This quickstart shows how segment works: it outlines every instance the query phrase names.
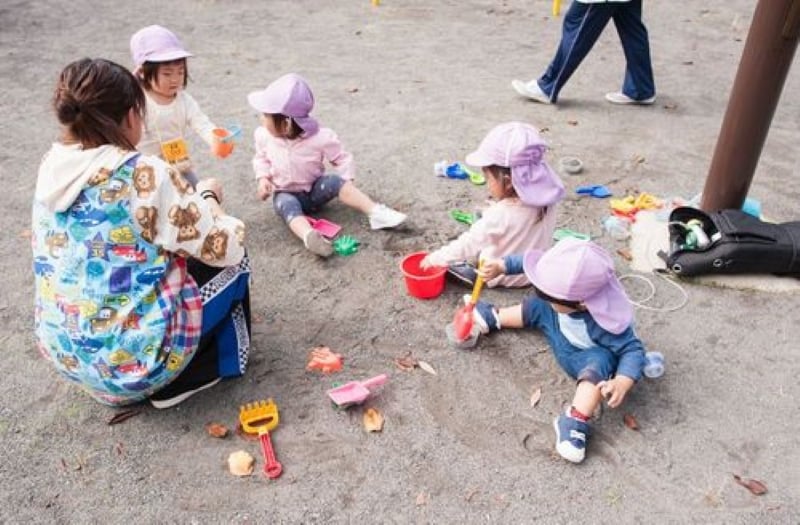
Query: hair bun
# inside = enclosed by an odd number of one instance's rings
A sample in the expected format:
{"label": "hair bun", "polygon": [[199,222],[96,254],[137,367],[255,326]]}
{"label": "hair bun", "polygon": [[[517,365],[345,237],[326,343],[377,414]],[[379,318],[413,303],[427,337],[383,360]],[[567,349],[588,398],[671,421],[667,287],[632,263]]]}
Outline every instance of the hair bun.
{"label": "hair bun", "polygon": [[58,116],[60,121],[65,124],[71,124],[77,120],[81,112],[81,105],[72,97],[62,92],[60,103],[58,106]]}

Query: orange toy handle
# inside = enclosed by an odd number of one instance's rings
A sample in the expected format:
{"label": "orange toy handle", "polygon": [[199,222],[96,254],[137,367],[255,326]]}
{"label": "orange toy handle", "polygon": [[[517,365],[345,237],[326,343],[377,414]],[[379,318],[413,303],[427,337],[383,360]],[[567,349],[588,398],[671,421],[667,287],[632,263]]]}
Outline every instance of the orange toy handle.
{"label": "orange toy handle", "polygon": [[282,472],[282,465],[277,461],[272,444],[269,432],[265,432],[259,435],[263,455],[265,463],[264,468],[264,472],[270,479],[274,479],[280,476]]}

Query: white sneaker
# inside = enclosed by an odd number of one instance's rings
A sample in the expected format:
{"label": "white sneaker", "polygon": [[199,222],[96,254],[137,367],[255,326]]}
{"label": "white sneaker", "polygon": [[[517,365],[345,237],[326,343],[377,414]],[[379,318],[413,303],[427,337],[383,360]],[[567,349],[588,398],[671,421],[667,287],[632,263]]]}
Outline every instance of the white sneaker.
{"label": "white sneaker", "polygon": [[656,99],[655,95],[651,97],[644,99],[639,100],[633,99],[624,94],[620,92],[610,92],[605,95],[605,99],[610,102],[615,104],[624,105],[652,105]]}
{"label": "white sneaker", "polygon": [[534,101],[544,104],[552,104],[550,97],[541,90],[536,79],[526,83],[515,79],[510,83],[517,93]]}
{"label": "white sneaker", "polygon": [[332,244],[325,239],[318,231],[312,229],[307,232],[304,239],[304,244],[307,249],[313,253],[321,257],[329,257],[333,252]]}
{"label": "white sneaker", "polygon": [[390,208],[383,204],[377,204],[368,215],[371,229],[376,230],[393,228],[403,223],[407,217],[406,215]]}

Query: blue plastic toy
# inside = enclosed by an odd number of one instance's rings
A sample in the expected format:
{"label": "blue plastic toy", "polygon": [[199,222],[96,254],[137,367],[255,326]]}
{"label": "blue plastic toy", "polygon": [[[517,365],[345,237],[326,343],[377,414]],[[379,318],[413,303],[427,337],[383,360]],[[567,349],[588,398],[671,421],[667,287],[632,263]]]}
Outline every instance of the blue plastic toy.
{"label": "blue plastic toy", "polygon": [[602,185],[591,185],[585,186],[578,187],[575,191],[577,194],[586,195],[597,198],[604,198],[612,196],[612,192],[606,187]]}

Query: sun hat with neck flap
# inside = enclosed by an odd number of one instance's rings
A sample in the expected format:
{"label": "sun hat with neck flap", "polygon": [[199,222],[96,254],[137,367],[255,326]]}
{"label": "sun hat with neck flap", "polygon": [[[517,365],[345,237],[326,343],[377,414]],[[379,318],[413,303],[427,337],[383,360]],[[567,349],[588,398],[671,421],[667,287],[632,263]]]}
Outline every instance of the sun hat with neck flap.
{"label": "sun hat with neck flap", "polygon": [[565,187],[559,177],[543,159],[546,148],[546,144],[533,126],[520,122],[509,122],[497,126],[490,131],[475,151],[466,156],[467,164],[480,167],[495,165],[510,168],[512,185],[523,204],[538,207],[550,206],[560,201],[565,193]]}
{"label": "sun hat with neck flap", "polygon": [[523,268],[526,275],[536,289],[551,297],[567,301],[583,303],[596,322],[604,329],[614,334],[619,334],[625,331],[633,321],[633,308],[615,272],[613,262],[607,252],[593,242],[571,238],[565,238],[546,251],[530,250],[523,256]]}
{"label": "sun hat with neck flap", "polygon": [[132,58],[136,66],[140,67],[146,62],[158,63],[176,60],[194,56],[185,49],[176,35],[171,31],[159,25],[150,25],[138,31],[131,37],[130,46]]}
{"label": "sun hat with neck flap", "polygon": [[248,96],[248,101],[251,107],[264,114],[281,114],[293,119],[303,131],[303,136],[311,136],[319,130],[319,123],[309,115],[314,106],[314,96],[307,82],[300,75],[289,73],[272,82],[263,90],[251,92]]}

